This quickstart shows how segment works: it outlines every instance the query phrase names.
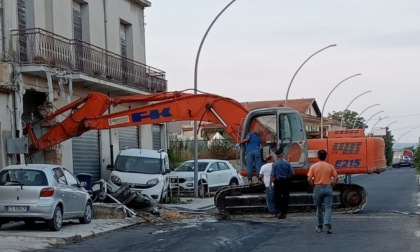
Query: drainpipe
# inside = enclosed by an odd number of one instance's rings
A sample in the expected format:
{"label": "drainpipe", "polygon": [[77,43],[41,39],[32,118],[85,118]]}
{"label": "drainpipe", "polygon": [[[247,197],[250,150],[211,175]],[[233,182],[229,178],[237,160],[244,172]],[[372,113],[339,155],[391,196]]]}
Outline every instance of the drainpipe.
{"label": "drainpipe", "polygon": [[4,21],[5,23],[4,13],[5,13],[4,9],[4,5],[3,0],[0,0],[1,16],[1,28],[2,46],[2,57],[4,57],[6,52],[5,45],[5,40],[6,38],[5,33],[5,26]]}
{"label": "drainpipe", "polygon": [[[103,0],[103,6],[104,24],[104,34],[105,44],[105,48],[106,52],[108,50],[107,41],[107,15],[106,0]],[[111,165],[113,168],[114,162],[114,148],[112,140],[112,130],[111,128],[107,131],[109,131],[110,152],[110,159]],[[105,74],[106,76],[107,66],[107,58],[105,55]],[[108,109],[108,114],[111,114],[111,105]],[[110,93],[108,93],[109,98],[110,97]]]}
{"label": "drainpipe", "polygon": [[104,29],[105,45],[105,50],[108,50],[107,41],[107,15],[106,0],[103,0],[103,4],[104,24]]}
{"label": "drainpipe", "polygon": [[[15,92],[12,94],[13,112],[14,122],[14,127],[11,128],[12,132],[15,131],[11,138],[18,138],[22,137],[22,126],[20,122],[21,120],[21,114],[23,110],[23,105],[22,103],[18,104],[18,100],[22,101],[21,85],[19,83],[19,78],[20,72],[16,73],[16,68],[14,64],[12,62],[12,84],[15,88]],[[25,158],[23,154],[16,154],[15,159],[16,164],[20,164],[25,163]]]}
{"label": "drainpipe", "polygon": [[[115,166],[114,165],[114,152],[113,148],[114,148],[112,141],[112,131],[113,130],[109,129],[109,133],[110,149],[110,157],[111,167]],[[110,107],[112,106],[109,106],[108,109],[108,114],[111,114],[111,109]],[[110,96],[110,93],[108,93],[108,96]]]}

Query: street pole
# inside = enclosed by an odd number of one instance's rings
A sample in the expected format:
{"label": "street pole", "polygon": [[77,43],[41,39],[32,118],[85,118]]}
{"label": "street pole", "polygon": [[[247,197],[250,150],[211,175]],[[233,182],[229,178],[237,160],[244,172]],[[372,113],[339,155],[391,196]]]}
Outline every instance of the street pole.
{"label": "street pole", "polygon": [[385,111],[380,111],[374,114],[366,121],[365,125],[369,124],[368,123],[374,116],[380,114],[378,113],[382,113]]}
{"label": "street pole", "polygon": [[354,129],[356,124],[357,118],[360,118],[363,113],[370,108],[372,108],[372,107],[380,105],[379,103],[377,104],[375,104],[368,107],[361,112],[357,117],[354,122],[352,129]]}
{"label": "street pole", "polygon": [[379,118],[379,119],[372,127],[371,132],[370,130],[370,135],[372,135],[374,127],[381,121],[389,117],[390,116],[384,116],[386,117]]}
{"label": "street pole", "polygon": [[[197,121],[194,121],[194,197],[198,198],[198,135],[198,128]],[[232,0],[215,18],[210,25],[204,35],[199,46],[198,52],[197,53],[195,62],[194,79],[194,94],[197,94],[197,80],[198,64],[199,58],[203,44],[210,30],[214,24],[224,11],[232,4],[237,0]]]}
{"label": "street pole", "polygon": [[323,107],[321,113],[321,139],[323,139],[323,114],[325,106],[328,100],[328,99],[334,90],[344,82],[349,79],[357,76],[359,76],[362,74],[357,74],[353,75],[349,77],[348,77],[340,82],[331,90],[326,99],[323,105]]}
{"label": "street pole", "polygon": [[363,95],[372,91],[369,91],[371,90],[367,91],[357,96],[348,104],[343,113],[341,117],[340,128],[341,129],[342,129],[344,114],[352,103],[358,98]]}
{"label": "street pole", "polygon": [[398,121],[394,121],[390,123],[385,127],[388,128],[389,128],[389,126],[397,122]]}
{"label": "street pole", "polygon": [[315,55],[319,53],[324,50],[328,49],[328,48],[336,46],[336,44],[332,44],[328,46],[321,49],[314,53],[302,63],[293,76],[288,87],[286,95],[285,104],[284,106],[287,107],[288,97],[289,91],[293,81],[295,77],[299,71],[307,61]]}
{"label": "street pole", "polygon": [[404,133],[398,138],[397,145],[399,151],[400,149],[399,143],[401,138],[401,137],[411,132],[412,131],[409,131]]}

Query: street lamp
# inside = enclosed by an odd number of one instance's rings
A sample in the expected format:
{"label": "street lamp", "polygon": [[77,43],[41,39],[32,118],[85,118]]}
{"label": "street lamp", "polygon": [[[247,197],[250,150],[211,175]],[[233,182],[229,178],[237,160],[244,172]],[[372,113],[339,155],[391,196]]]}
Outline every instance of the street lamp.
{"label": "street lamp", "polygon": [[351,75],[353,76],[348,77],[340,82],[331,90],[326,99],[323,105],[323,107],[321,113],[321,139],[323,139],[323,115],[324,109],[328,99],[333,91],[340,85],[347,80],[356,76],[362,75],[360,74],[354,74],[356,75]]}
{"label": "street lamp", "polygon": [[299,71],[307,61],[315,55],[324,50],[328,49],[328,48],[336,46],[336,44],[332,44],[328,46],[321,49],[314,53],[302,63],[293,76],[288,87],[286,95],[285,103],[285,107],[287,107],[288,96],[290,88],[295,77]]}
{"label": "street lamp", "polygon": [[386,117],[379,118],[379,119],[372,127],[370,134],[374,133],[373,132],[374,127],[381,121],[389,117],[390,116],[384,116]]}
{"label": "street lamp", "polygon": [[356,99],[365,94],[371,92],[370,90],[368,91],[367,91],[357,96],[348,104],[343,113],[341,117],[340,128],[341,130],[342,128],[343,121],[344,115],[344,114],[347,110],[348,108]]}
{"label": "street lamp", "polygon": [[415,127],[405,127],[392,130],[395,131],[405,129],[416,129],[420,127],[420,125],[419,125]]}
{"label": "street lamp", "polygon": [[[224,11],[232,4],[237,0],[232,0],[215,18],[210,25],[204,35],[199,46],[199,48],[197,53],[195,62],[194,79],[194,94],[197,94],[197,77],[198,63],[201,50],[201,49],[206,38],[210,30],[214,24]],[[198,130],[197,121],[194,121],[194,196],[198,198],[198,139],[197,134],[198,136]]]}
{"label": "street lamp", "polygon": [[398,138],[397,145],[399,151],[400,148],[399,143],[402,136],[403,136],[411,132],[412,131],[409,131],[404,133]]}
{"label": "street lamp", "polygon": [[398,121],[394,121],[390,123],[385,127],[388,128],[389,128],[389,126],[397,122]]}
{"label": "street lamp", "polygon": [[[361,116],[364,112],[370,108],[375,107],[373,106],[381,105],[379,104],[375,104],[373,105],[372,105],[363,110],[358,116],[358,117],[362,117]],[[354,129],[356,124],[357,118],[356,118],[353,125],[352,129]]]}
{"label": "street lamp", "polygon": [[374,114],[366,121],[365,125],[367,125],[370,120],[376,115],[385,111],[380,111]]}

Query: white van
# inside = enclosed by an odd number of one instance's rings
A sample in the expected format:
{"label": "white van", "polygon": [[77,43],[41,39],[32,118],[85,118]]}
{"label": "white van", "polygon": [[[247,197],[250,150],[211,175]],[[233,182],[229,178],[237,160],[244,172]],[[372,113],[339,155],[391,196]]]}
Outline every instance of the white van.
{"label": "white van", "polygon": [[168,154],[162,150],[134,149],[124,149],[118,154],[113,167],[109,167],[112,171],[108,182],[112,187],[115,192],[124,183],[128,183],[132,191],[137,191],[160,203],[165,202],[168,193],[169,179],[169,161]]}

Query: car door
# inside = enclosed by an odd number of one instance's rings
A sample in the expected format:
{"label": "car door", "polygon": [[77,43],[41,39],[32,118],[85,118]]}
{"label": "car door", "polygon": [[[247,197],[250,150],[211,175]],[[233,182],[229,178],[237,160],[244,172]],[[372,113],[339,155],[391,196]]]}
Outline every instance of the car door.
{"label": "car door", "polygon": [[211,188],[218,188],[229,184],[228,180],[230,179],[229,172],[228,168],[225,163],[224,163],[220,161],[215,161],[210,165],[209,169],[212,168],[212,172],[207,172],[209,179],[209,183]]}
{"label": "car door", "polygon": [[60,167],[56,167],[51,170],[55,179],[58,184],[59,192],[59,198],[60,196],[62,203],[63,201],[63,219],[67,219],[71,217],[73,211],[73,207],[71,203],[73,198],[73,192],[69,186],[68,186],[66,177],[65,177],[63,169]]}
{"label": "car door", "polygon": [[210,163],[208,168],[207,169],[207,174],[209,186],[209,188],[213,188],[211,189],[217,188],[221,186],[223,180],[219,171],[219,167],[218,162],[213,162],[211,163]]}
{"label": "car door", "polygon": [[83,215],[86,202],[86,192],[83,187],[81,187],[79,182],[75,176],[66,169],[64,167],[63,171],[67,181],[67,183],[72,193],[72,199],[70,204],[72,205],[72,216],[76,216],[78,217]]}
{"label": "car door", "polygon": [[230,181],[232,177],[232,171],[229,167],[225,162],[218,162],[219,171],[220,181],[220,185],[222,186],[229,185]]}

